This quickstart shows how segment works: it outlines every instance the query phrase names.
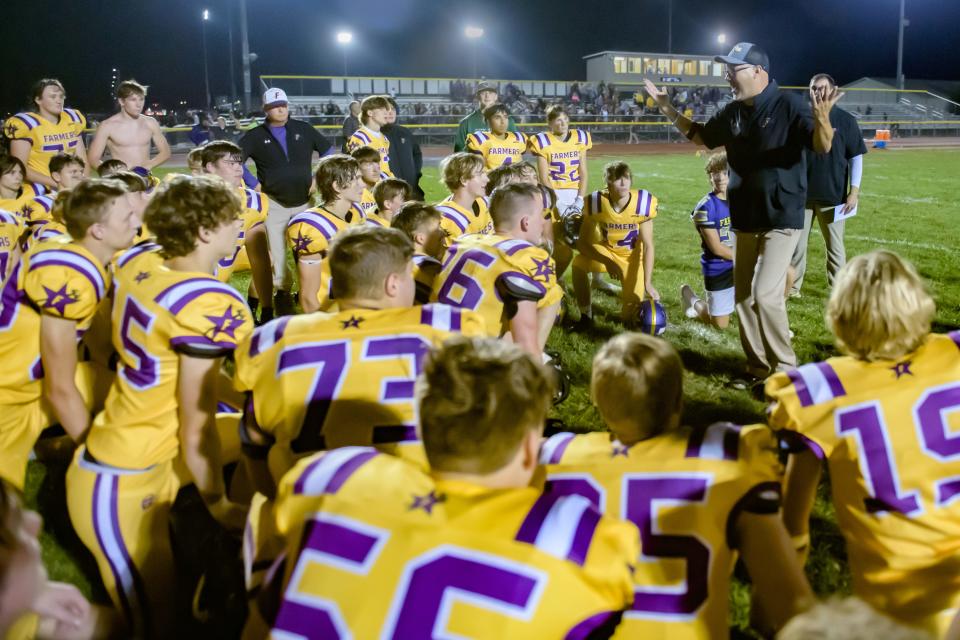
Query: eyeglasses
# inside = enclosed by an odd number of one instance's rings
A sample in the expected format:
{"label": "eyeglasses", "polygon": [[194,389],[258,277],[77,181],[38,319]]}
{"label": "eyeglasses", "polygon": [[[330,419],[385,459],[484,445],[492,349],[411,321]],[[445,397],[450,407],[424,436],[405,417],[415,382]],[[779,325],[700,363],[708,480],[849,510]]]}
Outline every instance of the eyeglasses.
{"label": "eyeglasses", "polygon": [[738,67],[732,67],[728,66],[724,74],[724,78],[732,78],[741,71],[755,67],[757,65],[751,65],[742,65]]}

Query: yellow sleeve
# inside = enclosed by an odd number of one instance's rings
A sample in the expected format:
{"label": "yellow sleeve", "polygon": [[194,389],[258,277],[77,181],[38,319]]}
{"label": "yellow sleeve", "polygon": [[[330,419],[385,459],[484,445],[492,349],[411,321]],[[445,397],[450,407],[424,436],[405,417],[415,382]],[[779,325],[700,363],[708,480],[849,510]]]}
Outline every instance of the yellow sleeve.
{"label": "yellow sleeve", "polygon": [[[780,372],[767,379],[765,386],[765,393],[769,403],[767,411],[767,423],[774,431],[780,431],[785,442],[793,448],[807,447],[820,457],[829,457],[836,443],[832,428],[833,423],[831,419],[834,405],[830,402],[803,407],[795,385],[787,373]],[[817,426],[828,424],[830,429],[822,429]]]}
{"label": "yellow sleeve", "polygon": [[[518,299],[532,299],[519,294],[525,290],[522,280],[527,279],[532,281],[542,287],[544,291],[538,300],[538,307],[547,307],[559,301],[563,296],[563,291],[557,282],[555,262],[546,251],[538,247],[531,246],[521,250],[508,258],[514,271],[503,274],[500,278],[499,286],[504,286]],[[520,276],[520,281],[515,284],[509,279]]]}
{"label": "yellow sleeve", "polygon": [[740,434],[739,450],[738,459],[742,462],[745,472],[750,478],[752,484],[767,483],[774,483],[778,484],[782,481],[784,470],[779,458],[779,440],[776,433],[769,427],[763,424],[757,424],[742,427]]}
{"label": "yellow sleeve", "polygon": [[534,154],[546,158],[548,158],[547,154],[546,154],[542,145],[542,139],[539,134],[530,137],[528,144],[529,150]]}
{"label": "yellow sleeve", "polygon": [[7,119],[4,124],[4,133],[10,140],[28,140],[35,143],[35,138],[32,130],[36,128],[39,124],[35,115],[26,113],[18,113]]}
{"label": "yellow sleeve", "polygon": [[650,193],[650,205],[648,219],[652,219],[658,216],[658,199]]}
{"label": "yellow sleeve", "polygon": [[586,140],[583,150],[586,151],[593,147],[592,134],[588,131],[584,131]]}
{"label": "yellow sleeve", "polygon": [[199,295],[177,311],[171,333],[170,346],[177,352],[194,357],[203,358],[216,358],[225,356],[234,352],[240,342],[250,335],[253,325],[250,312],[245,302],[236,291],[227,285],[211,279],[209,287],[201,291]]}
{"label": "yellow sleeve", "polygon": [[[41,313],[72,320],[81,323],[93,316],[99,303],[106,291],[107,286],[101,274],[87,261],[76,260],[81,256],[66,251],[46,252],[42,251],[32,256],[29,269],[24,280],[24,292]],[[65,264],[66,260],[59,260],[53,253],[62,254],[69,260],[74,260],[77,264]]]}
{"label": "yellow sleeve", "polygon": [[477,138],[475,134],[472,133],[467,136],[466,146],[468,151],[476,153],[482,153],[482,145]]}
{"label": "yellow sleeve", "polygon": [[468,310],[459,310],[461,314],[461,324],[460,333],[468,337],[485,337],[489,335],[487,330],[486,323],[482,315],[477,312]]}
{"label": "yellow sleeve", "polygon": [[293,219],[286,229],[287,243],[297,257],[326,252],[329,245],[329,240],[324,232],[315,225],[308,221]]}

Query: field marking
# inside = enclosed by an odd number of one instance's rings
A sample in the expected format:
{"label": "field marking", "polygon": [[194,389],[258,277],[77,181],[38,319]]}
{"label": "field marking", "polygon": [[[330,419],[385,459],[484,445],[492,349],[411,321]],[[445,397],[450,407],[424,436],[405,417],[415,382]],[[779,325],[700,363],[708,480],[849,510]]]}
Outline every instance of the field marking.
{"label": "field marking", "polygon": [[847,235],[846,237],[850,239],[889,245],[899,245],[914,248],[947,251],[953,251],[954,249],[948,246],[925,243],[913,242],[906,240],[891,240],[875,238],[867,236],[855,235]]}

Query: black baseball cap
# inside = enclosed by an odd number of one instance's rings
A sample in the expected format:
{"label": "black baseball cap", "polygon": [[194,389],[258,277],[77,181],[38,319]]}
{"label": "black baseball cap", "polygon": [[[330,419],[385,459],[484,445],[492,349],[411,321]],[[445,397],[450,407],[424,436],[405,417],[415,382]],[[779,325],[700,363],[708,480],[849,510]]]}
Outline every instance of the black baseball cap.
{"label": "black baseball cap", "polygon": [[487,82],[481,82],[477,87],[475,95],[478,95],[482,92],[487,91],[491,91],[498,94],[499,92],[497,87],[491,83]]}
{"label": "black baseball cap", "polygon": [[727,56],[715,56],[714,61],[730,65],[740,65],[745,64],[761,66],[768,71],[770,70],[769,58],[766,52],[761,48],[753,43],[745,42],[740,42],[735,45]]}

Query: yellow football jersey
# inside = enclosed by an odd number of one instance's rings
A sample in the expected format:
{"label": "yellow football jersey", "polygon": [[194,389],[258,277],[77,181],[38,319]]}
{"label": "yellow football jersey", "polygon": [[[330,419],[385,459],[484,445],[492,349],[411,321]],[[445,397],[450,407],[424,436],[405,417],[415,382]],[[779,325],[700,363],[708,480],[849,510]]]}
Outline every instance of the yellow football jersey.
{"label": "yellow football jersey", "polygon": [[510,164],[522,161],[522,157],[528,146],[528,139],[526,134],[508,131],[502,138],[490,131],[477,131],[468,135],[466,143],[468,151],[481,155],[484,159],[485,169],[489,171],[505,164]]}
{"label": "yellow football jersey", "polygon": [[50,175],[49,162],[52,157],[59,153],[75,154],[82,140],[82,134],[86,126],[86,118],[80,111],[64,107],[57,123],[52,123],[34,112],[23,112],[15,114],[6,120],[4,127],[5,134],[12,140],[26,140],[30,142],[31,148],[27,164],[28,168],[46,176]]}
{"label": "yellow football jersey", "polygon": [[317,295],[322,310],[330,300],[332,277],[326,257],[328,247],[335,235],[346,228],[364,223],[363,218],[358,206],[354,204],[344,220],[321,206],[311,208],[293,216],[288,223],[286,231],[288,244],[292,249],[296,258],[317,254],[321,259],[321,285]]}
{"label": "yellow football jersey", "polygon": [[639,230],[639,225],[655,218],[657,214],[658,204],[657,198],[645,190],[631,190],[629,200],[621,211],[616,211],[607,190],[593,191],[585,201],[584,218],[585,232],[589,234],[594,227],[599,235],[598,240],[614,253],[628,258],[637,245]]}
{"label": "yellow football jersey", "polygon": [[49,220],[52,220],[51,212],[57,195],[56,191],[51,191],[46,194],[36,196],[26,203],[21,210],[21,214],[29,225]]}
{"label": "yellow football jersey", "polygon": [[230,354],[252,330],[251,316],[244,300],[235,290],[209,274],[171,270],[158,260],[156,254],[140,245],[138,254],[122,256],[118,262],[112,319],[112,342],[119,355],[117,376],[102,412],[96,417],[86,442],[87,449],[98,462],[128,469],[142,469],[177,458],[179,451],[179,427],[177,389],[180,354],[203,358],[218,358]]}
{"label": "yellow football jersey", "polygon": [[633,605],[619,628],[617,638],[715,638],[728,636],[728,602],[729,580],[736,557],[736,540],[731,538],[739,510],[772,514],[778,512],[781,474],[775,434],[763,424],[744,428],[728,423],[717,423],[705,429],[681,429],[626,447],[602,432],[580,435],[562,432],[545,441],[540,452],[549,493],[583,495],[610,516],[629,520],[640,528],[642,554],[635,572],[636,583]]}
{"label": "yellow football jersey", "polygon": [[838,525],[846,538],[854,593],[877,609],[903,621],[934,628],[938,615],[960,605],[960,520],[960,435],[960,331],[945,335],[931,334],[917,351],[897,361],[864,362],[848,357],[832,358],[824,362],[808,364],[787,373],[778,373],[767,381],[766,393],[773,402],[769,416],[771,426],[791,436],[828,463]]}
{"label": "yellow football jersey", "polygon": [[31,248],[40,243],[58,239],[68,241],[71,239],[65,225],[61,222],[50,219],[33,224],[28,227],[29,233],[25,238],[27,248]]}
{"label": "yellow football jersey", "polygon": [[555,189],[569,189],[578,188],[580,180],[580,169],[581,155],[593,146],[591,133],[577,129],[570,129],[566,137],[562,139],[549,132],[538,133],[530,138],[529,143],[531,152],[542,157],[549,163],[549,186]]}
{"label": "yellow football jersey", "polygon": [[216,276],[221,282],[227,282],[236,269],[237,259],[244,246],[247,234],[255,227],[264,223],[267,218],[269,207],[269,201],[267,197],[257,191],[241,186],[239,190],[240,199],[244,204],[241,215],[242,225],[238,235],[236,247],[233,253],[223,258],[218,262]]}
{"label": "yellow football jersey", "polygon": [[19,215],[25,218],[30,213],[33,199],[38,196],[47,195],[54,196],[56,192],[42,184],[33,184],[25,181],[17,197],[6,199],[0,198],[0,210],[8,211]]}
{"label": "yellow football jersey", "polygon": [[365,214],[364,218],[364,222],[375,226],[386,227],[390,227],[390,223],[379,215],[378,210],[374,208]]}
{"label": "yellow football jersey", "polygon": [[[613,629],[632,600],[631,568],[639,553],[638,536],[634,525],[604,517],[582,496],[544,495],[531,488],[492,490],[466,482],[434,481],[414,468],[390,468],[386,485],[379,475],[381,455],[356,452],[334,459],[335,450],[292,471],[277,506],[288,553],[284,594],[270,636],[385,638],[465,637],[474,638],[582,638]],[[321,494],[311,502],[301,498],[293,516],[283,514],[299,486],[300,494]]]}
{"label": "yellow football jersey", "polygon": [[487,198],[481,197],[476,199],[470,211],[455,202],[450,197],[434,206],[441,214],[441,226],[449,238],[456,239],[463,235],[480,233],[485,234],[493,234],[495,229],[489,211],[489,202]]}
{"label": "yellow football jersey", "polygon": [[363,215],[365,218],[368,214],[376,211],[377,204],[370,188],[365,187],[359,205]]}
{"label": "yellow football jersey", "polygon": [[374,131],[363,125],[361,125],[346,142],[347,153],[351,153],[358,148],[364,146],[369,146],[377,150],[380,154],[380,175],[381,179],[394,177],[389,165],[389,154],[390,142],[382,132]]}
{"label": "yellow football jersey", "polygon": [[41,313],[72,320],[77,324],[77,342],[91,325],[97,307],[110,287],[110,273],[86,248],[62,238],[38,244],[28,251],[13,268],[0,296],[0,369],[0,390],[3,405],[25,404],[40,399],[43,370],[40,357],[40,331]]}
{"label": "yellow football jersey", "polygon": [[417,421],[414,386],[424,354],[456,332],[475,337],[486,333],[479,315],[440,305],[381,310],[358,309],[280,318],[259,328],[236,351],[236,389],[250,394],[243,427],[257,431],[296,454],[341,446],[417,442],[415,427]]}
{"label": "yellow football jersey", "polygon": [[416,302],[419,304],[428,304],[435,279],[441,270],[442,264],[434,258],[423,254],[414,254],[413,259],[413,272],[416,288]]}
{"label": "yellow football jersey", "polygon": [[449,248],[441,272],[434,281],[430,300],[459,308],[477,311],[483,316],[488,336],[498,337],[507,331],[509,321],[515,313],[517,301],[536,301],[539,307],[548,307],[561,300],[563,293],[557,281],[554,261],[546,251],[523,240],[497,235],[476,234],[463,237]]}
{"label": "yellow football jersey", "polygon": [[20,238],[24,231],[25,225],[23,218],[12,212],[0,210],[0,283],[4,280],[13,268],[13,258],[19,242]]}

